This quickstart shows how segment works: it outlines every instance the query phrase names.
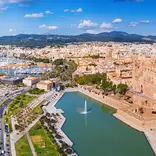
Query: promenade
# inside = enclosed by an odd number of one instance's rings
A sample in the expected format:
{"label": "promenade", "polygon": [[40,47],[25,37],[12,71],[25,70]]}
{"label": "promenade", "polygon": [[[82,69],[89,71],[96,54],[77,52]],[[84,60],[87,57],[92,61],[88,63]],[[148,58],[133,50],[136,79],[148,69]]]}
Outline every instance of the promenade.
{"label": "promenade", "polygon": [[35,153],[35,149],[32,142],[31,138],[29,134],[29,132],[26,133],[27,139],[28,141],[32,152],[33,156],[37,156],[36,151]]}
{"label": "promenade", "polygon": [[156,127],[155,129],[146,131],[144,132],[146,137],[149,142],[149,145],[150,143],[152,150],[153,148],[153,150],[156,155]]}
{"label": "promenade", "polygon": [[[55,96],[53,95],[49,101],[51,102],[47,105],[49,106],[45,106],[43,109],[47,110],[45,111],[51,114],[52,113],[59,113],[58,119],[58,123],[56,125],[57,132],[62,136],[62,140],[65,142],[71,147],[73,146],[73,143],[68,137],[62,130],[62,127],[66,120],[66,118],[61,114],[64,113],[63,110],[59,109],[56,109],[55,106],[57,103],[62,97],[66,91],[65,92],[61,92],[56,94]],[[70,156],[78,156],[76,153],[72,153]]]}
{"label": "promenade", "polygon": [[59,92],[56,98],[57,99],[54,99],[52,98],[49,104],[47,105],[49,106],[43,107],[47,110],[45,111],[51,114],[52,113],[59,113],[59,118],[57,119],[59,119],[57,124],[56,125],[57,131],[62,137],[64,142],[65,141],[71,148],[73,145],[73,143],[72,142],[62,130],[62,127],[66,120],[66,118],[62,115],[63,111],[59,109],[56,109],[55,106],[57,102],[61,99],[64,94],[64,92],[61,92],[60,94]]}

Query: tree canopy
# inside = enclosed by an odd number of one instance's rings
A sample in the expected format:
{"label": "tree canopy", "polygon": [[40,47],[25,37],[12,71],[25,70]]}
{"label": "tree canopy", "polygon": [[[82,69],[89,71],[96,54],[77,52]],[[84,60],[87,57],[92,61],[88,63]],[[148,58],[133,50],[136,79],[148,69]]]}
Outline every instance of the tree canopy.
{"label": "tree canopy", "polygon": [[110,80],[107,79],[107,74],[105,73],[101,74],[99,73],[95,73],[97,74],[83,75],[81,76],[75,75],[75,80],[78,84],[83,85],[95,85],[97,87],[102,89],[106,92],[111,92],[109,91],[113,92],[112,91],[115,93],[125,94],[128,88],[129,87],[125,84],[121,84],[117,85],[113,84]]}

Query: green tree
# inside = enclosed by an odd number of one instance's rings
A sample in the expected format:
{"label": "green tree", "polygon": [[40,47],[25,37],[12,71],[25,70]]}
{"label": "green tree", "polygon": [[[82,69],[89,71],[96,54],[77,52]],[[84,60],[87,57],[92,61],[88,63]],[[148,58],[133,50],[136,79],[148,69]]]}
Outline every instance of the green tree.
{"label": "green tree", "polygon": [[116,89],[118,93],[123,94],[125,94],[128,88],[129,87],[125,84],[120,84],[116,87],[118,88]]}
{"label": "green tree", "polygon": [[54,61],[53,64],[58,66],[59,65],[63,65],[64,61],[63,59],[58,59]]}

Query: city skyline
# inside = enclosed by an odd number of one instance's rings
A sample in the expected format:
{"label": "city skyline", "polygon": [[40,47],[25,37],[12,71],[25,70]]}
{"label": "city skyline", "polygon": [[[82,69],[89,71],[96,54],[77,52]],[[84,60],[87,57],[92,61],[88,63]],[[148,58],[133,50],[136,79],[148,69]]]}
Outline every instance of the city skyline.
{"label": "city skyline", "polygon": [[134,33],[144,35],[156,35],[155,30],[156,20],[153,16],[156,12],[155,8],[156,0],[102,0],[75,0],[74,3],[70,0],[6,0],[0,0],[0,36],[22,34],[20,33],[31,34],[46,34],[44,33],[63,35],[75,35],[83,33],[92,33],[94,34],[103,32],[118,31],[123,31],[129,33]]}

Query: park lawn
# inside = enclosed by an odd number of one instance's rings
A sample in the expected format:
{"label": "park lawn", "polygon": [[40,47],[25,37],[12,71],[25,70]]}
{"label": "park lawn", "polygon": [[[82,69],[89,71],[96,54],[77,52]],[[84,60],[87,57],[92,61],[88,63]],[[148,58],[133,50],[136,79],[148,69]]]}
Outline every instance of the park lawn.
{"label": "park lawn", "polygon": [[34,113],[39,115],[42,114],[43,110],[42,112],[41,104],[38,105],[38,106],[33,109],[33,111]]}
{"label": "park lawn", "polygon": [[15,145],[16,151],[16,156],[32,156],[31,148],[30,148],[26,135],[24,135],[21,139],[17,141]]}
{"label": "park lawn", "polygon": [[51,140],[47,132],[45,131],[40,122],[37,122],[37,123],[29,132],[32,141],[36,152],[38,156],[60,156],[60,155],[57,150],[56,146]]}
{"label": "park lawn", "polygon": [[31,94],[36,95],[40,95],[46,93],[44,89],[34,88],[30,89],[28,92]]}
{"label": "park lawn", "polygon": [[27,94],[24,94],[20,95],[16,97],[15,98],[9,105],[8,110],[9,114],[12,115],[13,115],[19,112],[21,109],[22,108],[26,107],[30,102],[36,98],[35,96],[25,95]]}

